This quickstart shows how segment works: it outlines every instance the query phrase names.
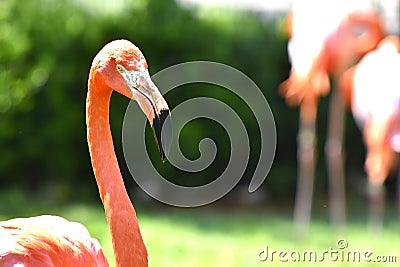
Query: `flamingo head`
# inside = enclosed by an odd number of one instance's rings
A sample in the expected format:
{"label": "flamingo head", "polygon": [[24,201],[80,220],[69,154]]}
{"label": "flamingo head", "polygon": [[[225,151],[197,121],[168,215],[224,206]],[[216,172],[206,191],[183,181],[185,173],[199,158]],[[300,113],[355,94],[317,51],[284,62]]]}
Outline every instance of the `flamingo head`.
{"label": "flamingo head", "polygon": [[156,86],[151,79],[148,70],[148,65],[141,51],[133,44],[129,41],[125,40],[116,40],[107,44],[98,54],[93,61],[93,66],[102,79],[107,88],[111,88],[129,98],[136,100],[152,126],[153,132],[162,160],[165,160],[165,148],[162,147],[161,136],[162,127],[164,123],[170,116],[170,112],[167,103]]}

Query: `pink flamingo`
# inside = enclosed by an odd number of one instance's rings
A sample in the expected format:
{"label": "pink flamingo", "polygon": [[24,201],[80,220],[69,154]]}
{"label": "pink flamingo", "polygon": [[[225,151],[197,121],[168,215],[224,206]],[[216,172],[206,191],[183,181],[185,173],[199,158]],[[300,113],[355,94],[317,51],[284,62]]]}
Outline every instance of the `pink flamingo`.
{"label": "pink flamingo", "polygon": [[[367,152],[365,164],[365,169],[368,176],[370,207],[370,221],[371,227],[376,230],[381,228],[384,205],[384,190],[383,183],[392,171],[394,171],[397,164],[397,156],[396,152],[400,152],[400,81],[398,76],[400,68],[400,38],[396,36],[388,36],[381,41],[377,49],[367,54],[357,65],[346,72],[341,79],[340,86],[347,101],[351,106],[352,113],[359,127],[362,131]],[[400,207],[400,183],[398,189],[398,207]]]}
{"label": "pink flamingo", "polygon": [[[338,1],[301,0],[295,1],[288,19],[288,32],[290,38],[288,48],[292,68],[289,78],[278,88],[288,104],[292,106],[300,105],[300,117],[298,137],[298,183],[294,211],[294,217],[297,230],[301,233],[306,231],[310,219],[313,189],[314,172],[316,161],[315,145],[316,139],[315,135],[317,111],[318,104],[320,97],[327,95],[330,90],[330,75],[336,80],[343,72],[368,51],[373,50],[383,35],[383,27],[378,15],[373,10],[366,10],[350,11],[346,9],[346,2]],[[338,226],[343,225],[345,220],[345,201],[343,156],[342,145],[343,141],[344,109],[342,101],[338,93],[334,89],[331,98],[326,152],[328,161],[329,187],[331,221]],[[358,33],[359,29],[364,31],[363,35]]]}
{"label": "pink flamingo", "polygon": [[[109,123],[109,107],[110,99],[113,89],[131,99],[137,100],[141,108],[148,118],[153,128],[161,157],[165,158],[160,139],[161,127],[169,112],[167,104],[150,78],[146,61],[140,50],[130,42],[125,40],[116,40],[106,45],[93,60],[89,76],[86,109],[87,137],[94,173],[110,230],[116,262],[116,266],[148,266],[147,251],[141,235],[135,212],[124,185],[119,168],[114,150]],[[108,266],[106,258],[97,241],[89,235],[85,227],[78,223],[71,222],[56,216],[45,215],[31,218],[21,218],[0,222],[0,266],[28,267],[39,266],[69,266],[73,267],[84,266]]]}

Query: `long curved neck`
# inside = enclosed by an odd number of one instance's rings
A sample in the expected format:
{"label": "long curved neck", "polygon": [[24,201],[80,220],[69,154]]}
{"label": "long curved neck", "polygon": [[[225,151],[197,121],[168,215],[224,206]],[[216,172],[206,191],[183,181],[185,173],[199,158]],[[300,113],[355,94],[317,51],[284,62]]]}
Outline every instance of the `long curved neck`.
{"label": "long curved neck", "polygon": [[109,107],[112,90],[97,80],[91,75],[89,82],[89,88],[87,96],[86,109],[87,137],[92,164],[100,195],[105,211],[111,234],[115,257],[117,266],[125,267],[128,266],[147,266],[147,251],[142,239],[135,211],[125,188],[118,164],[114,149],[109,122]]}

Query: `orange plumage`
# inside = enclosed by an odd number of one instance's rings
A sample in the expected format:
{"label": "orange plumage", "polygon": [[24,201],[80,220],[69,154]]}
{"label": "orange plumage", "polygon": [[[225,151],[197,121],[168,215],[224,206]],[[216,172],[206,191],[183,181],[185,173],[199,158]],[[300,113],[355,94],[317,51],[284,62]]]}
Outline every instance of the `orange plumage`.
{"label": "orange plumage", "polygon": [[66,261],[72,266],[108,266],[107,260],[97,240],[91,237],[85,227],[78,223],[72,223],[61,217],[46,215],[36,217],[13,219],[8,221],[0,222],[0,266],[4,267],[13,266],[23,266],[27,267],[42,266],[65,266]]}

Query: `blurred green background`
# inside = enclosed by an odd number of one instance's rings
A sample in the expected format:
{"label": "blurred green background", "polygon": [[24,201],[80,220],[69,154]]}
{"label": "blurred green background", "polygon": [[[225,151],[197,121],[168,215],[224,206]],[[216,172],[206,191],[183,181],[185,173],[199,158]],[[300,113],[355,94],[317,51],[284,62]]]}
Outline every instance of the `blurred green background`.
{"label": "blurred green background", "polygon": [[[106,227],[91,166],[86,140],[85,103],[87,79],[91,61],[100,48],[113,39],[123,38],[131,40],[141,49],[147,59],[151,74],[178,63],[196,60],[214,61],[227,64],[245,73],[259,86],[269,103],[275,118],[278,142],[275,160],[268,177],[255,197],[245,191],[257,163],[259,154],[258,146],[260,139],[256,122],[248,106],[227,90],[202,84],[186,86],[188,90],[174,90],[165,96],[171,109],[186,99],[204,94],[200,87],[208,86],[207,96],[223,100],[238,112],[250,133],[251,153],[249,165],[238,187],[219,201],[205,208],[189,210],[178,210],[145,198],[132,179],[123,159],[121,140],[122,120],[129,101],[118,94],[113,94],[111,106],[111,125],[116,151],[126,185],[142,216],[145,240],[153,230],[163,229],[167,232],[176,231],[180,224],[198,228],[198,237],[214,231],[223,244],[226,221],[232,221],[229,227],[239,240],[244,239],[246,230],[239,230],[241,224],[246,229],[254,229],[247,236],[270,231],[275,233],[290,228],[291,217],[296,185],[296,137],[298,125],[298,109],[287,107],[277,92],[277,86],[288,77],[290,69],[286,49],[287,39],[284,29],[284,16],[266,22],[256,13],[227,9],[195,8],[187,10],[171,0],[130,0],[120,1],[80,0],[60,1],[46,0],[20,1],[2,0],[0,5],[0,215],[2,219],[14,216],[29,216],[41,213],[60,214],[86,224],[91,232],[110,247],[110,240],[102,236]],[[346,129],[346,157],[348,208],[350,215],[350,229],[365,229],[367,205],[363,167],[364,149],[360,133],[348,113]],[[194,176],[190,181],[201,184],[216,178],[226,165],[229,140],[221,127],[210,133],[210,122],[200,120],[187,125],[182,133],[183,151],[188,158],[198,158],[198,141],[212,135],[221,154],[208,170]],[[316,177],[313,227],[326,227],[315,234],[314,246],[319,246],[320,233],[328,230],[327,176],[325,166],[324,149],[328,98],[323,98],[319,107],[318,128],[318,143],[319,153]],[[400,229],[394,223],[395,178],[387,180],[388,195],[387,222],[390,236]],[[182,184],[189,183],[186,174],[167,167],[166,174],[170,180]],[[177,240],[190,240],[198,245],[215,240],[201,240],[182,234]],[[181,250],[158,252],[170,255],[186,255],[188,247],[184,246]],[[271,236],[258,235],[257,243],[261,250]],[[157,242],[157,234],[149,238],[150,253],[159,254],[151,241]],[[236,255],[235,249],[215,256],[227,259]],[[240,252],[241,242],[227,240]],[[247,266],[245,258],[241,262],[225,266]],[[163,262],[152,266],[180,266]],[[192,257],[205,258],[200,252]],[[190,266],[212,266],[199,263]],[[257,263],[255,253],[250,260]],[[335,242],[336,237],[325,242]],[[276,242],[281,238],[273,237]]]}

